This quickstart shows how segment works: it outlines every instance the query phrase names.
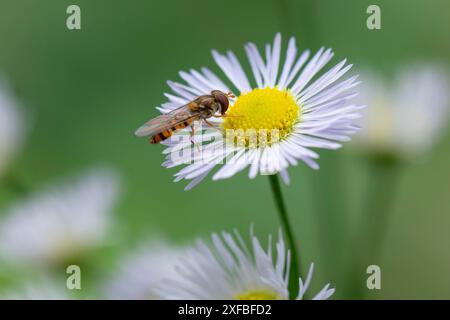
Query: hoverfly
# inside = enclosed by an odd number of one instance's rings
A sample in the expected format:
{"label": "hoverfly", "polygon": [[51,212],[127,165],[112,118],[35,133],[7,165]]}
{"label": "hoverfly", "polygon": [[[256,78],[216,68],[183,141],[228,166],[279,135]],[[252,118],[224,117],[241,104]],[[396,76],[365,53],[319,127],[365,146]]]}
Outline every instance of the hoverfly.
{"label": "hoverfly", "polygon": [[[206,120],[211,117],[223,117],[228,109],[229,103],[229,98],[234,98],[234,95],[230,92],[226,94],[219,90],[213,90],[210,94],[197,97],[196,99],[176,109],[152,119],[140,127],[135,133],[136,136],[141,137],[150,136],[149,142],[152,144],[156,144],[167,139],[172,136],[173,133],[192,125],[193,122],[197,120],[204,120],[208,125],[212,125]],[[220,111],[220,115],[215,114]]]}

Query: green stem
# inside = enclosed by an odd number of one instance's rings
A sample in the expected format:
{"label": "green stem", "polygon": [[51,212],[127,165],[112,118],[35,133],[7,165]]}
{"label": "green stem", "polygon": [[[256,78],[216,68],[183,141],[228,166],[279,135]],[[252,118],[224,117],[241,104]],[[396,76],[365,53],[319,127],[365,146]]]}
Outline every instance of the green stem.
{"label": "green stem", "polygon": [[349,276],[352,280],[350,289],[353,298],[362,299],[367,296],[366,279],[367,278],[366,269],[371,264],[381,265],[382,251],[384,247],[384,242],[389,224],[389,218],[392,211],[396,193],[399,171],[399,165],[394,159],[378,157],[370,160],[370,174],[371,178],[368,183],[366,209],[362,212],[364,220],[356,239],[354,243],[359,244]]}
{"label": "green stem", "polygon": [[271,188],[279,215],[283,229],[285,235],[287,239],[291,254],[291,262],[289,279],[289,290],[291,298],[295,297],[299,289],[298,284],[298,280],[300,276],[299,259],[296,247],[296,243],[289,220],[286,207],[283,198],[278,177],[278,175],[271,175],[269,176]]}
{"label": "green stem", "polygon": [[371,164],[373,175],[369,185],[368,197],[369,197],[366,228],[367,232],[368,253],[370,254],[370,258],[376,263],[381,258],[384,241],[389,223],[389,218],[393,205],[396,193],[398,179],[399,167],[395,160],[383,159],[374,159]]}
{"label": "green stem", "polygon": [[[348,233],[347,193],[343,171],[342,155],[336,153],[332,154],[324,153],[321,156],[321,169],[316,172],[311,172],[311,184],[313,201],[314,217],[317,221],[318,243],[320,250],[320,255],[321,267],[327,279],[332,279],[333,283],[337,287],[344,287],[346,272],[343,267],[345,261],[345,257],[343,253],[347,250],[346,243]],[[341,291],[337,291],[336,297],[340,297]]]}
{"label": "green stem", "polygon": [[[316,23],[317,18],[319,15],[319,4],[317,0],[304,0],[300,1],[286,0],[276,0],[276,4],[283,24],[283,30],[287,36],[298,35],[302,45],[310,48],[314,48],[320,46],[320,35],[318,23]],[[295,15],[296,11],[300,13],[300,19]]]}
{"label": "green stem", "polygon": [[280,11],[283,24],[284,33],[288,36],[293,34],[294,30],[294,22],[292,1],[290,0],[276,0],[276,2],[278,6]]}
{"label": "green stem", "polygon": [[318,8],[319,4],[318,0],[306,0],[298,2],[299,10],[302,14],[300,19],[301,27],[301,32],[300,36],[302,41],[310,48],[312,48],[320,46],[321,38],[319,30],[319,25],[318,21],[320,16]]}

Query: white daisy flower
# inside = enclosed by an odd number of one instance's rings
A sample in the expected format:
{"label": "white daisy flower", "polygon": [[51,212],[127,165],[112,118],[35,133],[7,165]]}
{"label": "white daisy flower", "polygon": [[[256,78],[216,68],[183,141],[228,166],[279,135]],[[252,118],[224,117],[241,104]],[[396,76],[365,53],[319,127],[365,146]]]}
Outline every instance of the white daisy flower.
{"label": "white daisy flower", "polygon": [[[180,262],[176,267],[178,277],[166,279],[156,292],[164,299],[201,300],[276,300],[289,299],[288,282],[290,263],[290,252],[286,248],[281,233],[276,244],[276,260],[272,254],[272,244],[270,235],[267,252],[263,249],[259,241],[255,236],[251,235],[252,245],[250,251],[237,231],[234,236],[226,232],[222,232],[221,236],[217,234],[212,234],[212,246],[208,246],[200,240],[195,248],[190,249],[180,258]],[[312,279],[313,263],[310,268],[305,283],[299,278],[299,290],[297,299],[303,299]],[[318,300],[327,299],[335,292],[328,284],[312,298]]]}
{"label": "white daisy flower", "polygon": [[392,81],[384,79],[375,72],[366,72],[363,78],[364,82],[361,89],[361,99],[370,104],[361,120],[362,131],[355,144],[365,150],[376,154],[389,155],[396,157],[413,159],[428,152],[433,146],[442,134],[447,125],[450,105],[448,89],[450,85],[449,77],[444,67],[436,65],[413,65],[399,70]]}
{"label": "white daisy flower", "polygon": [[174,175],[177,181],[184,179],[191,180],[186,189],[192,188],[208,175],[217,165],[224,164],[213,176],[213,180],[228,178],[250,166],[249,177],[254,178],[259,174],[269,174],[280,173],[284,181],[288,184],[287,168],[301,160],[314,169],[320,168],[315,160],[320,156],[310,148],[338,149],[341,142],[349,140],[349,136],[357,131],[357,127],[351,122],[359,116],[358,110],[363,107],[349,102],[357,93],[351,90],[358,84],[356,75],[342,81],[338,80],[352,67],[344,60],[319,76],[319,71],[334,57],[331,49],[322,48],[308,61],[311,52],[305,51],[299,55],[294,38],[290,38],[283,64],[281,54],[281,35],[277,34],[272,45],[265,45],[265,60],[254,43],[247,43],[245,49],[254,79],[254,84],[249,79],[234,53],[230,51],[223,55],[214,50],[213,57],[232,85],[232,90],[209,69],[203,67],[200,72],[191,69],[190,72],[179,72],[185,84],[169,81],[168,84],[174,93],[166,95],[169,101],[158,108],[162,113],[166,113],[187,103],[200,95],[209,94],[212,90],[231,91],[237,94],[237,98],[230,98],[230,105],[225,117],[207,119],[217,128],[194,138],[197,148],[192,146],[191,139],[183,139],[186,135],[186,130],[177,133],[164,142],[167,146],[167,160],[162,164],[166,167],[173,167],[183,164],[189,164]]}
{"label": "white daisy flower", "polygon": [[14,159],[22,144],[24,129],[24,120],[18,104],[8,89],[3,81],[0,81],[0,176],[6,171],[9,165]]}
{"label": "white daisy flower", "polygon": [[182,252],[182,249],[176,248],[164,241],[151,241],[149,245],[146,245],[130,255],[124,257],[119,266],[118,273],[114,279],[106,285],[106,297],[110,299],[145,300],[151,300],[159,298],[154,292],[155,288],[159,286],[162,280],[167,277],[176,278],[177,276],[174,267]]}
{"label": "white daisy flower", "polygon": [[103,244],[112,221],[112,206],[116,199],[118,183],[117,177],[113,172],[102,170],[92,172],[82,177],[78,182],[65,186],[53,187],[34,196],[30,199],[21,201],[11,207],[0,221],[0,259],[13,263],[20,263],[45,266],[65,262],[87,251]]}

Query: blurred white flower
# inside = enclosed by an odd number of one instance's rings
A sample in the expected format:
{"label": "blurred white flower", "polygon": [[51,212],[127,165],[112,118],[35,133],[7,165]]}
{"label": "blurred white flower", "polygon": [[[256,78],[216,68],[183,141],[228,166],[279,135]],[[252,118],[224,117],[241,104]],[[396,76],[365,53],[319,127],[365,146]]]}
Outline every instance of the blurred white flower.
{"label": "blurred white flower", "polygon": [[5,172],[9,165],[13,160],[22,145],[24,130],[24,122],[23,115],[20,110],[21,110],[17,102],[12,95],[9,89],[4,82],[0,78],[0,177]]}
{"label": "blurred white flower", "polygon": [[116,199],[118,184],[118,178],[114,172],[103,170],[98,170],[87,174],[75,183],[65,186],[57,186],[42,192],[27,200],[21,201],[8,209],[6,215],[0,222],[0,258],[13,263],[21,263],[45,266],[65,262],[69,259],[76,258],[87,251],[103,244],[112,221],[112,207]]}
{"label": "blurred white flower", "polygon": [[[164,299],[207,300],[284,300],[289,298],[288,283],[290,264],[290,253],[286,248],[280,231],[276,247],[276,260],[272,255],[272,243],[270,235],[267,252],[263,249],[259,241],[255,236],[251,235],[252,245],[251,252],[237,231],[234,236],[226,232],[222,232],[221,236],[212,233],[212,246],[206,245],[203,241],[199,241],[197,246],[189,250],[180,258],[180,262],[176,264],[177,277],[164,280],[161,286],[155,291]],[[312,279],[313,265],[311,265],[305,283],[299,278],[299,290],[297,299],[303,299]],[[335,292],[328,284],[312,299],[327,299]]]}
{"label": "blurred white flower", "polygon": [[160,285],[162,280],[167,277],[177,277],[174,267],[182,252],[182,249],[176,248],[164,241],[151,241],[150,244],[123,258],[118,268],[118,273],[114,279],[106,286],[106,297],[109,299],[130,299],[134,300],[155,299],[159,298],[154,291],[156,287]]}
{"label": "blurred white flower", "polygon": [[397,73],[392,81],[387,80],[373,72],[362,73],[361,99],[369,106],[363,111],[364,115],[361,121],[362,130],[355,140],[356,145],[367,151],[378,154],[413,159],[423,155],[432,148],[447,127],[449,111],[449,94],[450,82],[447,74],[442,66],[434,65],[407,66]]}

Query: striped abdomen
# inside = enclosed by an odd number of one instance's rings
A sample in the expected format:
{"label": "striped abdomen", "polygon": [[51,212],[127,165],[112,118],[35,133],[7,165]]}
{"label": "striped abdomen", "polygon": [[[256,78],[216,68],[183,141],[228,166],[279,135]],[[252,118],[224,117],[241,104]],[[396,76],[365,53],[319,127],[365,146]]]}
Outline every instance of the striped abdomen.
{"label": "striped abdomen", "polygon": [[151,137],[152,138],[148,141],[152,144],[156,144],[167,139],[172,136],[174,132],[178,130],[183,129],[191,125],[193,121],[193,119],[188,119],[184,121],[175,125],[170,128],[160,132],[157,134]]}

